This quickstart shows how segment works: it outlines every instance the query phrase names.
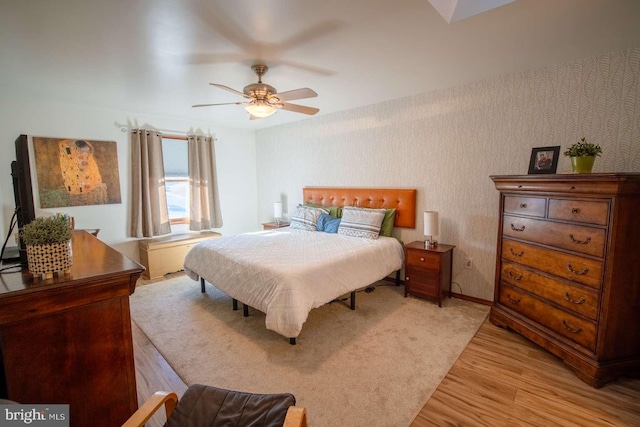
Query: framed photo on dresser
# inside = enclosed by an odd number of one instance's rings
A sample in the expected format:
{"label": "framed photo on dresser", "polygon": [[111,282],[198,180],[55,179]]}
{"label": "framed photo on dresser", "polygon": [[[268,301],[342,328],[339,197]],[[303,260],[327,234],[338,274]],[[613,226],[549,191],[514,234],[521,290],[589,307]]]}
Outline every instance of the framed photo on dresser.
{"label": "framed photo on dresser", "polygon": [[557,169],[558,158],[560,150],[560,146],[552,146],[548,147],[541,147],[533,148],[530,159],[528,174],[555,174]]}

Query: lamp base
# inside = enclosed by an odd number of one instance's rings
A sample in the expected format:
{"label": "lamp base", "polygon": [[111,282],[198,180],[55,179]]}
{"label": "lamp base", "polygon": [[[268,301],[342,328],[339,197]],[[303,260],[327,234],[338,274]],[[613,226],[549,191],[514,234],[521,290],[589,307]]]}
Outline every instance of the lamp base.
{"label": "lamp base", "polygon": [[426,240],[425,243],[425,249],[436,248],[438,244],[437,241],[433,240]]}

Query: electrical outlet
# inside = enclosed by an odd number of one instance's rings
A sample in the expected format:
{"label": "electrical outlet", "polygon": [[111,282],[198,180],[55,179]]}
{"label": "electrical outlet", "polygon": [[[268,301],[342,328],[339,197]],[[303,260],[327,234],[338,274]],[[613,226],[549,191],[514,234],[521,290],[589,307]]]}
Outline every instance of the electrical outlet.
{"label": "electrical outlet", "polygon": [[470,269],[472,269],[473,261],[473,259],[468,257],[467,256],[465,263],[465,268]]}

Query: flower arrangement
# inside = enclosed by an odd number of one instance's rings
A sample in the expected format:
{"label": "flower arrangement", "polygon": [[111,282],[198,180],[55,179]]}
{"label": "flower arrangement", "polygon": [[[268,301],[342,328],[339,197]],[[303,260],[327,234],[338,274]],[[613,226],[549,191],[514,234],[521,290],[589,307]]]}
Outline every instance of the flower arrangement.
{"label": "flower arrangement", "polygon": [[565,150],[563,154],[570,157],[581,157],[590,156],[594,157],[599,156],[602,152],[602,148],[597,144],[592,143],[585,140],[587,139],[583,137],[579,142],[575,143]]}
{"label": "flower arrangement", "polygon": [[58,243],[62,243],[70,240],[72,235],[71,228],[67,217],[63,215],[58,215],[47,217],[38,217],[24,226],[21,232],[21,236],[25,245],[40,245]]}

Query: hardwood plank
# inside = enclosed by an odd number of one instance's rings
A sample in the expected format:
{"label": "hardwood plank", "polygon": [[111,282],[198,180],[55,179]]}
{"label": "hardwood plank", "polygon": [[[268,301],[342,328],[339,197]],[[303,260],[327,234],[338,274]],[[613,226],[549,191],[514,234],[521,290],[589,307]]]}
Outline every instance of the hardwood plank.
{"label": "hardwood plank", "polygon": [[[179,398],[183,395],[186,390],[187,386],[167,362],[140,328],[132,321],[132,332],[134,348],[134,356],[136,372],[137,391],[139,405],[141,405],[152,395],[157,391],[173,391],[177,393]],[[164,410],[159,410],[147,424],[148,427],[162,427],[166,419],[164,414]],[[138,280],[137,286],[143,286],[155,283],[165,279],[146,280],[142,278]]]}
{"label": "hardwood plank", "polygon": [[571,370],[564,365],[562,361],[519,335],[495,326],[486,321],[411,425],[411,427],[440,426],[534,426],[544,425],[565,426],[640,426],[640,379],[622,378],[599,389],[592,388],[577,378]]}

